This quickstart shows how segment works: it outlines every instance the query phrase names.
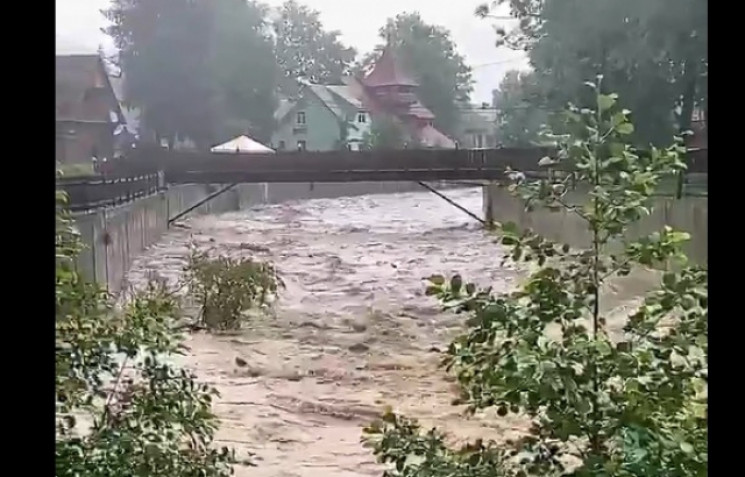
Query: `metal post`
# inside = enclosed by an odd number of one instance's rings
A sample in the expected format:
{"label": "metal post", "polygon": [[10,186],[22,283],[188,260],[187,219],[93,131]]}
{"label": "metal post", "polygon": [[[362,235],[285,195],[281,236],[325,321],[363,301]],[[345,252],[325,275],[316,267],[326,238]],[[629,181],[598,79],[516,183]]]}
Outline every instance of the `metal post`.
{"label": "metal post", "polygon": [[237,183],[232,183],[214,192],[190,207],[174,216],[173,218],[168,219],[168,225],[169,225],[187,214],[202,205],[216,197],[233,188],[239,184]]}
{"label": "metal post", "polygon": [[487,222],[475,214],[464,207],[458,204],[451,199],[446,196],[424,182],[418,181],[417,183],[428,190],[444,200],[458,209],[462,211],[483,225],[488,227]]}

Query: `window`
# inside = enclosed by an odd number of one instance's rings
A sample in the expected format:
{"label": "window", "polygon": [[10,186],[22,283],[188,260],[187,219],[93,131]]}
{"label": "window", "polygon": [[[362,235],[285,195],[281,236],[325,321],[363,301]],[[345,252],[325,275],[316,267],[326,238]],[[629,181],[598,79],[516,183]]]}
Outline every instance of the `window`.
{"label": "window", "polygon": [[306,141],[304,140],[298,140],[297,143],[297,150],[300,151],[305,151],[306,149]]}
{"label": "window", "polygon": [[366,123],[366,113],[362,112],[361,112],[357,114],[357,122],[360,123]]}
{"label": "window", "polygon": [[278,149],[281,150],[285,150],[286,146],[286,144],[284,140],[280,140],[278,144]]}
{"label": "window", "polygon": [[305,112],[301,112],[298,112],[296,116],[296,124],[303,125],[307,124],[306,123],[306,119]]}

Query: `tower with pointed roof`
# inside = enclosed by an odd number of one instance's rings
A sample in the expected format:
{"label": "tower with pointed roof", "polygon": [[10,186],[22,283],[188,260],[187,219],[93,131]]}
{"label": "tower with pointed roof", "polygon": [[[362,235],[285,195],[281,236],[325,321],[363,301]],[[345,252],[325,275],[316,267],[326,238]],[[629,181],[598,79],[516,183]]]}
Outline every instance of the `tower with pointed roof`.
{"label": "tower with pointed roof", "polygon": [[419,122],[423,125],[429,124],[434,119],[434,115],[425,107],[419,101],[416,94],[419,84],[403,66],[395,51],[389,38],[383,52],[371,71],[363,78],[362,82],[372,97],[386,107],[389,111],[397,116]]}
{"label": "tower with pointed roof", "polygon": [[296,143],[310,150],[329,150],[337,148],[337,144],[344,143],[353,151],[360,147],[374,122],[384,118],[393,119],[395,124],[401,127],[404,135],[423,147],[454,148],[455,142],[433,126],[434,114],[421,103],[417,96],[418,83],[399,60],[390,39],[372,69],[365,77],[345,77],[342,85],[307,84],[301,90],[300,98],[280,110],[275,117],[279,126],[271,141],[279,150]]}

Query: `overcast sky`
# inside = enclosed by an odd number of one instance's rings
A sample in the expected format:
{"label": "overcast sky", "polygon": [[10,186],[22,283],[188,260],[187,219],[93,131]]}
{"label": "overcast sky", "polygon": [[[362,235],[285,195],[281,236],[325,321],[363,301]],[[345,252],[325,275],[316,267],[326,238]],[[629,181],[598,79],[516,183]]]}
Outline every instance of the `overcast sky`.
{"label": "overcast sky", "polygon": [[[452,37],[461,53],[472,68],[476,85],[472,100],[476,102],[491,102],[491,90],[497,86],[505,72],[511,69],[522,69],[528,67],[523,53],[494,47],[496,36],[493,30],[494,22],[476,18],[473,13],[475,8],[485,0],[373,0],[301,0],[299,1],[321,12],[321,19],[327,29],[340,30],[343,43],[355,47],[361,54],[370,50],[379,42],[377,32],[388,18],[402,12],[418,11],[426,22],[443,26],[451,31]],[[56,33],[58,53],[95,52],[100,44],[107,50],[112,49],[111,41],[99,30],[106,24],[99,11],[107,6],[109,0],[56,0]],[[284,0],[264,0],[268,5],[280,5]]]}

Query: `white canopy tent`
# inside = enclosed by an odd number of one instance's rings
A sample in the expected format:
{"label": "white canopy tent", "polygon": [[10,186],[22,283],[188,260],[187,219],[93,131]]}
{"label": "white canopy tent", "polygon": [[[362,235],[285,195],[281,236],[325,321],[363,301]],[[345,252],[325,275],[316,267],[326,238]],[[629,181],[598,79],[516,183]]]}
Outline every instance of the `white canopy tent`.
{"label": "white canopy tent", "polygon": [[211,152],[220,153],[274,153],[274,150],[244,135],[242,135],[222,144],[218,145],[211,148]]}
{"label": "white canopy tent", "polygon": [[[241,135],[223,144],[218,145],[211,148],[211,152],[218,153],[253,153],[257,154],[262,153],[274,153],[274,150],[244,135]],[[262,183],[262,193],[264,203],[268,203],[268,183]]]}

